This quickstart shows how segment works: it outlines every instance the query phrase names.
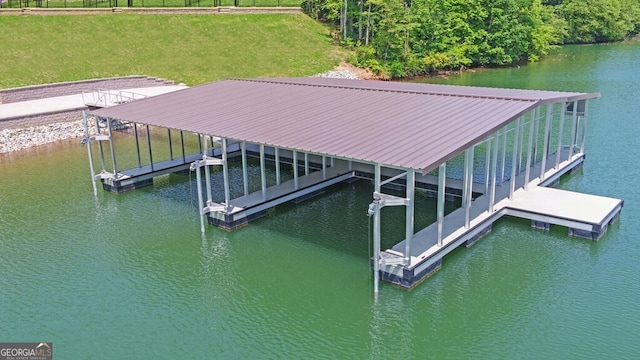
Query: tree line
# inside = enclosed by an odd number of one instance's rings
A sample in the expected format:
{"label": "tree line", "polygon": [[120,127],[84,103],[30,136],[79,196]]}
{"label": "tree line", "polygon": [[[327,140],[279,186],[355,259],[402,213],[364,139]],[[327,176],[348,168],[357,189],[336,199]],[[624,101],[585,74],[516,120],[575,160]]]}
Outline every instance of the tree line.
{"label": "tree line", "polygon": [[640,0],[305,0],[303,7],[308,14],[335,27],[334,35],[343,45],[355,47],[355,54],[350,61],[356,65],[369,68],[374,72],[385,76],[400,77],[428,74],[443,70],[456,70],[474,66],[498,66],[538,60],[558,44],[604,42],[619,41],[640,31]]}

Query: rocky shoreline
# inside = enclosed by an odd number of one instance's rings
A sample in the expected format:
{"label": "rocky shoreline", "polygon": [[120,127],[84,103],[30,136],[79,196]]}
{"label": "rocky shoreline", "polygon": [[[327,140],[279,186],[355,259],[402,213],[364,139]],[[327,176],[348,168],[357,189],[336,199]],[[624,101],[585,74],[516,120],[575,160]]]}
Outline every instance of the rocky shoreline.
{"label": "rocky shoreline", "polygon": [[[85,136],[84,127],[81,119],[74,121],[57,123],[53,123],[45,125],[20,128],[0,130],[0,154],[14,152],[33,147],[52,143],[63,140],[78,138],[79,140]],[[320,77],[348,79],[364,79],[368,78],[366,71],[352,67],[344,63],[333,70],[313,76]]]}

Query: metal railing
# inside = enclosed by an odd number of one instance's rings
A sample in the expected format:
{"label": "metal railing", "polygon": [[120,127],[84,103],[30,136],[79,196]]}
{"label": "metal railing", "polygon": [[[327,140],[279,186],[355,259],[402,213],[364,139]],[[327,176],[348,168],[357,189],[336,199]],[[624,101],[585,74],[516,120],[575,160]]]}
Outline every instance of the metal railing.
{"label": "metal railing", "polygon": [[148,97],[145,95],[128,91],[116,90],[98,90],[91,92],[83,92],[82,95],[83,103],[88,106],[101,107],[107,107],[139,100]]}

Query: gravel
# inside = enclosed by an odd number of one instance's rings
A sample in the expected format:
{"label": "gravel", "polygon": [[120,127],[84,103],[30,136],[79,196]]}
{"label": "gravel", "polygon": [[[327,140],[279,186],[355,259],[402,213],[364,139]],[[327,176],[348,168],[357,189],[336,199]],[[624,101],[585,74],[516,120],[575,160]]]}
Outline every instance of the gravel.
{"label": "gravel", "polygon": [[[80,139],[85,137],[84,128],[81,120],[76,121],[56,123],[45,125],[13,129],[6,129],[0,130],[0,154],[17,151],[28,148],[51,143],[62,140],[76,138]],[[359,79],[357,75],[351,71],[343,69],[337,69],[314,75],[314,77],[336,78],[343,79]]]}
{"label": "gravel", "polygon": [[82,120],[58,123],[29,127],[13,129],[6,129],[0,130],[0,154],[16,151],[28,148],[51,143],[62,140],[74,138],[83,138],[85,135]]}

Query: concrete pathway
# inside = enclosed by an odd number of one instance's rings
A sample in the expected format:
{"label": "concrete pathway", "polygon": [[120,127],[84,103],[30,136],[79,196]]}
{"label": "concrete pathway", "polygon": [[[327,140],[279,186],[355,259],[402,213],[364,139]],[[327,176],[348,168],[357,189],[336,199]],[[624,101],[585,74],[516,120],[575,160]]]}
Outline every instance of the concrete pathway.
{"label": "concrete pathway", "polygon": [[[71,95],[55,97],[5,104],[0,104],[0,121],[16,118],[63,111],[88,108],[83,101],[82,93],[75,95]],[[114,92],[123,91],[144,95],[150,97],[184,89],[189,87],[182,85],[174,85],[170,86],[165,86],[138,88],[124,89],[114,90]]]}

